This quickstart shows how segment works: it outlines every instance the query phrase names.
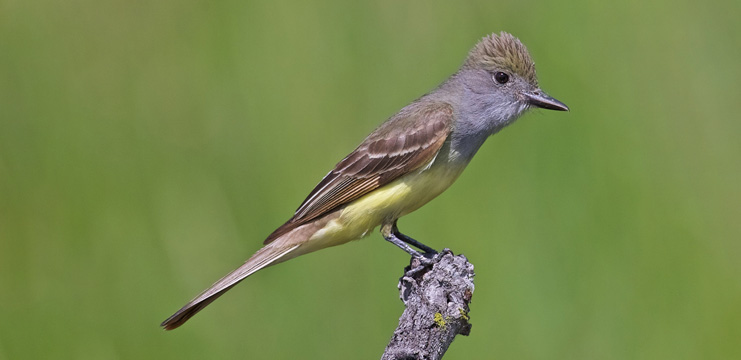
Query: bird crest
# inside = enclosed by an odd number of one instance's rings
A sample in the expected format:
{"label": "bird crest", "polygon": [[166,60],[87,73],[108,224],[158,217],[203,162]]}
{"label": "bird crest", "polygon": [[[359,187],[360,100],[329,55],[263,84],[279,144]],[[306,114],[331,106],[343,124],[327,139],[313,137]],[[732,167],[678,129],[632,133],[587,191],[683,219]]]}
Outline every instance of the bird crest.
{"label": "bird crest", "polygon": [[532,84],[537,86],[537,79],[534,63],[526,47],[516,38],[510,34],[502,31],[500,34],[491,34],[481,39],[470,52],[464,64],[464,68],[475,69],[483,69],[489,71],[505,70],[517,74]]}

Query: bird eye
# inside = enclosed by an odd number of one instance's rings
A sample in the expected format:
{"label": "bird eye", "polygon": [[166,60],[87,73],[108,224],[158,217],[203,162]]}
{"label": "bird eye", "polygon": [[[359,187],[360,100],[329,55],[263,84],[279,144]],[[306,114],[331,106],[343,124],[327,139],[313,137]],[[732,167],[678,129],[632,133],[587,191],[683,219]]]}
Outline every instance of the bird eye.
{"label": "bird eye", "polygon": [[508,82],[510,78],[509,75],[503,72],[496,72],[493,76],[493,77],[496,82],[500,84],[504,84]]}

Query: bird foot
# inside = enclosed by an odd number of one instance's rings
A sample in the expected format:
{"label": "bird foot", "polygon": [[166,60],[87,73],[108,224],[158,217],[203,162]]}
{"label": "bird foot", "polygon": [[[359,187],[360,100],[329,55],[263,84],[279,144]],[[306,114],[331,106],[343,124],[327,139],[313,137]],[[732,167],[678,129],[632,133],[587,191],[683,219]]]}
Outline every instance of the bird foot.
{"label": "bird foot", "polygon": [[411,257],[410,264],[406,273],[407,276],[413,276],[424,270],[431,269],[434,264],[438,261],[440,257],[448,253],[453,254],[450,250],[446,248],[442,252],[438,252],[434,250],[423,253],[419,252]]}

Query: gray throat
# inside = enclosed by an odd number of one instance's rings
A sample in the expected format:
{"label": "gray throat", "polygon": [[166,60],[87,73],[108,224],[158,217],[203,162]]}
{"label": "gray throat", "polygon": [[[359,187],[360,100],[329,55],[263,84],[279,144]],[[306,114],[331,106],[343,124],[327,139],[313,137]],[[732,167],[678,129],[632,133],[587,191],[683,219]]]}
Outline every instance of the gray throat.
{"label": "gray throat", "polygon": [[492,96],[492,94],[480,94],[472,91],[457,81],[448,81],[442,85],[435,92],[430,94],[435,100],[444,101],[452,104],[455,110],[455,121],[453,130],[450,136],[450,151],[451,159],[469,162],[490,135],[495,134],[516,120],[528,107],[526,103],[514,102],[503,97]]}

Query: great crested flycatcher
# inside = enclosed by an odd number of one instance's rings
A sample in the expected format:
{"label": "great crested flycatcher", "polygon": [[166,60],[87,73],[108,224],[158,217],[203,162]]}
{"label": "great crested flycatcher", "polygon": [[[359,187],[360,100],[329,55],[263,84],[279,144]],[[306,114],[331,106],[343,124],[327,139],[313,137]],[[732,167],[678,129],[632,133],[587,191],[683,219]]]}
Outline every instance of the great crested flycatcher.
{"label": "great crested flycatcher", "polygon": [[266,267],[321,249],[364,237],[380,224],[383,237],[414,256],[424,256],[410,246],[414,246],[428,253],[435,253],[432,249],[399,232],[396,225],[397,219],[419,208],[446,190],[458,177],[487,138],[513,122],[530,107],[567,111],[567,106],[543,92],[538,86],[534,64],[525,46],[510,34],[503,32],[484,37],[472,49],[461,68],[438,87],[405,107],[378,127],[353,151],[335,166],[312,191],[296,211],[293,217],[267,237],[262,248],[238,268],[219,280],[167,319],[160,325],[169,330],[179,327],[199,311],[245,278]]}

